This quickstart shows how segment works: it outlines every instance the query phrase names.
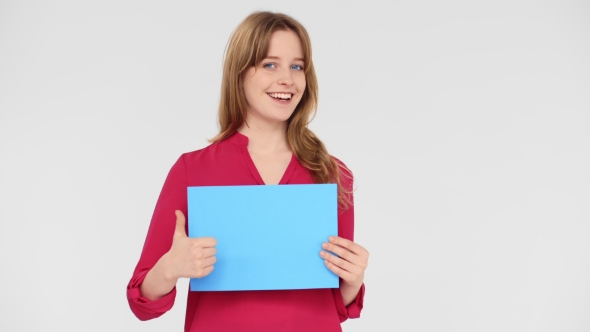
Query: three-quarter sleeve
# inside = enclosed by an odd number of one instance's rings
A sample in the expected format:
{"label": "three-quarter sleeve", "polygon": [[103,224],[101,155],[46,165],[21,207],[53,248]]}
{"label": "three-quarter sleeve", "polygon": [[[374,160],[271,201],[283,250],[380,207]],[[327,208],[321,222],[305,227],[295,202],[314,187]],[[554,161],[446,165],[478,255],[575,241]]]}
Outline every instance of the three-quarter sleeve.
{"label": "three-quarter sleeve", "polygon": [[147,320],[159,317],[172,308],[176,294],[176,287],[169,293],[160,299],[153,301],[143,297],[139,288],[148,273],[158,261],[171,247],[176,223],[175,210],[181,210],[187,217],[187,189],[186,168],[183,154],[170,169],[156,204],[141,255],[132,277],[127,287],[127,298],[132,312],[141,320]]}
{"label": "three-quarter sleeve", "polygon": [[[341,165],[341,183],[345,189],[349,202],[348,207],[339,206],[338,211],[338,236],[354,242],[354,213],[353,184],[353,175],[343,163],[337,159],[335,160]],[[365,286],[363,283],[355,299],[347,306],[345,306],[343,300],[341,292],[339,288],[332,289],[333,294],[340,322],[343,322],[349,318],[359,318],[363,307],[363,302],[365,290]]]}

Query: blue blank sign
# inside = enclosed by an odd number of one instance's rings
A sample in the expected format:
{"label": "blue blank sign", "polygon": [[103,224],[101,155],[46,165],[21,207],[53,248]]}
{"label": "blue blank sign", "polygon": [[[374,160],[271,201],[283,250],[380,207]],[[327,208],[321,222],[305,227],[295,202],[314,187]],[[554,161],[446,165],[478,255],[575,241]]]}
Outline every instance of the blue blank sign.
{"label": "blue blank sign", "polygon": [[203,278],[190,280],[190,290],[195,291],[272,290],[287,289],[336,288],[340,285],[337,276],[327,269],[319,255],[322,243],[327,241],[329,236],[337,234],[337,188],[335,184],[314,184],[310,185],[273,185],[188,187],[188,225],[189,237],[211,236],[217,239],[217,261],[211,274]]}

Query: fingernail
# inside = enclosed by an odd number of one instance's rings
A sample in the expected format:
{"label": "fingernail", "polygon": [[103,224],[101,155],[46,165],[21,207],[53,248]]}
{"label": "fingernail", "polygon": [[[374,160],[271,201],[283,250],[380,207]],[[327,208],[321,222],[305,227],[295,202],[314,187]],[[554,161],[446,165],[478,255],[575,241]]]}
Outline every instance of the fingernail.
{"label": "fingernail", "polygon": [[335,238],[333,237],[329,237],[329,241],[332,242],[336,241],[335,240]]}
{"label": "fingernail", "polygon": [[328,248],[328,244],[327,243],[323,243],[322,246],[325,250],[326,249]]}
{"label": "fingernail", "polygon": [[321,257],[325,257],[325,255],[326,255],[324,251],[320,251],[320,255]]}

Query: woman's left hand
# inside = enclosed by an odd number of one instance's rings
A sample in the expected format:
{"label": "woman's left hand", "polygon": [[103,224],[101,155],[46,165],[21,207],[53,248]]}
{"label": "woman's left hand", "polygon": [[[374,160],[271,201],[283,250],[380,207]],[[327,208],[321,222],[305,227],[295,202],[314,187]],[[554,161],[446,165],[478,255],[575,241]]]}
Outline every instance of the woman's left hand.
{"label": "woman's left hand", "polygon": [[[328,241],[322,244],[323,249],[320,253],[326,265],[330,270],[341,278],[343,282],[351,286],[360,287],[364,279],[364,272],[368,264],[368,260],[369,254],[367,250],[361,246],[349,240],[336,236],[331,236]],[[338,256],[332,255],[326,251],[330,251]]]}

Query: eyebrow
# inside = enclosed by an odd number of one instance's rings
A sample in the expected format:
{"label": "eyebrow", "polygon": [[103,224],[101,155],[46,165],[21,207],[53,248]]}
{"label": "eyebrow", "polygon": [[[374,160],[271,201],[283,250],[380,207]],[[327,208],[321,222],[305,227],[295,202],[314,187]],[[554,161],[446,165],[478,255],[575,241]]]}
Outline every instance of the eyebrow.
{"label": "eyebrow", "polygon": [[[280,60],[280,57],[274,56],[266,56],[265,59],[273,59]],[[303,58],[296,57],[298,58],[294,58],[294,60],[299,61],[305,62]]]}

